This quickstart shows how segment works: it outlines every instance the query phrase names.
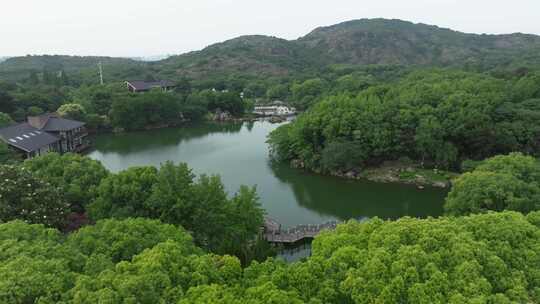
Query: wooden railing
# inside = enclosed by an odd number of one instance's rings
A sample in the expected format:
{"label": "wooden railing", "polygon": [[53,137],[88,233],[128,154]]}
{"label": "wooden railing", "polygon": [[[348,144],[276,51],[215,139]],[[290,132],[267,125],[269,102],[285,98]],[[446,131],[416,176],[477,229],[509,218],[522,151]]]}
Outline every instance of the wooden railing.
{"label": "wooden railing", "polygon": [[331,230],[335,229],[340,222],[336,221],[332,221],[321,224],[317,224],[299,225],[286,229],[282,229],[280,225],[275,221],[269,218],[265,219],[264,236],[265,240],[271,243],[277,243],[290,244],[295,243],[301,241],[305,239],[312,239],[322,231],[325,230]]}

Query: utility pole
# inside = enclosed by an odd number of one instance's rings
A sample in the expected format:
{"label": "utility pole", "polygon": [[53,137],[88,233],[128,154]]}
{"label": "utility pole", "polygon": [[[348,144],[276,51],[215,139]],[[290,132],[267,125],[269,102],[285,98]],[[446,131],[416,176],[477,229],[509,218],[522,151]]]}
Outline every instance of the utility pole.
{"label": "utility pole", "polygon": [[103,73],[101,60],[98,64],[99,70],[100,80],[100,84],[102,85],[104,84],[103,79]]}

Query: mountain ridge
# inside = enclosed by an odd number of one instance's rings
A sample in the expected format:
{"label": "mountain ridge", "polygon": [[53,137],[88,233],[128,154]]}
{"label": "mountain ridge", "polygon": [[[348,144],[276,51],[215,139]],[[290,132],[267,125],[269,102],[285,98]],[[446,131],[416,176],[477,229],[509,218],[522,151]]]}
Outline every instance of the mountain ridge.
{"label": "mountain ridge", "polygon": [[124,58],[81,56],[36,56],[12,57],[0,63],[0,77],[15,73],[21,76],[33,70],[45,69],[49,66],[70,71],[87,68],[94,68],[98,61],[102,61],[104,65],[123,66],[123,70],[114,76],[125,77],[150,73],[169,78],[187,78],[198,79],[216,75],[224,77],[229,74],[239,74],[248,77],[284,77],[299,73],[319,71],[325,67],[338,64],[355,66],[362,65],[467,66],[482,70],[488,70],[495,67],[540,64],[540,35],[519,33],[505,34],[485,34],[465,33],[437,26],[394,19],[375,18],[351,20],[328,26],[318,27],[298,39],[290,40],[272,36],[260,35],[245,35],[210,45],[200,50],[172,56],[158,61],[144,62]]}

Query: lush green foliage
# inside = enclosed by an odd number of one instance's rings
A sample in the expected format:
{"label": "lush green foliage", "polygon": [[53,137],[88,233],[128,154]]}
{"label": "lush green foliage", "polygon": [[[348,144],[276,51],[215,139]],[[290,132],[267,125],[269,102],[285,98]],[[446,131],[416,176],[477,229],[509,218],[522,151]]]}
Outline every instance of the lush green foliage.
{"label": "lush green foliage", "polygon": [[135,94],[114,100],[111,107],[110,116],[112,125],[127,130],[134,130],[141,129],[148,126],[160,126],[174,124],[181,121],[181,116],[179,100],[175,98],[175,95],[164,93],[160,91],[151,92],[142,94]]}
{"label": "lush green foliage", "polygon": [[20,156],[16,154],[16,152],[12,149],[5,143],[2,141],[0,141],[0,164],[7,164],[16,162],[20,160]]}
{"label": "lush green foliage", "polygon": [[5,222],[18,219],[23,220],[29,223],[38,223],[43,224],[49,227],[63,228],[70,210],[59,189],[33,176],[29,170],[17,166],[5,165],[0,165],[0,222]]}
{"label": "lush green foliage", "polygon": [[194,246],[189,235],[180,228],[147,219],[105,220],[66,237],[55,230],[18,221],[0,224],[0,301],[10,303],[229,303],[237,304],[290,303],[534,303],[540,301],[540,212],[534,212],[526,216],[512,211],[458,218],[420,219],[407,218],[386,222],[376,218],[362,223],[352,221],[338,227],[336,231],[323,233],[313,242],[313,255],[306,260],[288,265],[271,259],[261,263],[255,262],[243,269],[236,257],[205,254]]}
{"label": "lush green foliage", "polygon": [[310,294],[317,297],[323,302],[342,302],[371,303],[375,302],[388,303],[404,302],[409,303],[474,303],[535,302],[539,300],[538,269],[539,227],[535,226],[519,213],[492,213],[487,215],[450,219],[445,218],[422,220],[406,218],[393,222],[374,220],[364,224],[352,223],[338,227],[337,231],[320,236],[313,244],[313,255],[308,262],[299,267],[306,276],[301,285],[303,295]]}
{"label": "lush green foliage", "polygon": [[14,123],[14,122],[10,116],[8,114],[0,112],[0,128],[2,128],[10,125]]}
{"label": "lush green foliage", "polygon": [[56,112],[62,117],[69,119],[81,121],[85,121],[86,119],[86,111],[82,105],[74,103],[68,103],[61,106],[60,106]]}
{"label": "lush green foliage", "polygon": [[219,176],[200,176],[198,180],[186,164],[175,165],[168,161],[158,170],[153,167],[136,167],[128,169],[117,174],[113,174],[103,180],[97,190],[97,197],[88,207],[91,217],[95,219],[110,218],[143,217],[159,219],[164,222],[179,225],[193,232],[195,240],[198,244],[215,252],[226,252],[245,256],[245,250],[253,239],[262,223],[263,212],[259,205],[257,196],[254,189],[243,187],[232,198],[228,198]]}
{"label": "lush green foliage", "polygon": [[498,156],[485,160],[472,171],[465,173],[454,181],[452,189],[448,195],[445,205],[446,212],[453,215],[460,215],[483,212],[490,210],[496,211],[509,210],[514,210],[526,213],[532,211],[540,210],[540,165],[535,158],[518,153],[512,153],[504,156]]}
{"label": "lush green foliage", "polygon": [[97,187],[100,183],[109,173],[100,162],[91,159],[77,154],[69,153],[62,155],[54,153],[50,153],[43,156],[31,159],[24,162],[23,166],[30,171],[33,175],[50,183],[55,187],[60,188],[64,197],[74,211],[83,211],[86,205],[95,198]]}
{"label": "lush green foliage", "polygon": [[122,261],[129,261],[134,256],[140,253],[146,248],[150,248],[162,242],[173,241],[182,246],[184,251],[189,254],[198,253],[202,253],[202,251],[193,245],[192,237],[186,231],[179,227],[161,223],[160,221],[140,218],[130,218],[123,220],[107,219],[98,221],[95,225],[84,227],[68,236],[65,245],[74,250],[77,250],[88,257],[87,262],[84,269],[87,274],[97,274],[108,265],[112,265]]}
{"label": "lush green foliage", "polygon": [[236,116],[240,116],[244,113],[245,109],[245,105],[243,100],[242,100],[237,92],[231,92],[227,91],[223,92],[216,92],[209,90],[205,90],[198,93],[198,96],[203,99],[206,104],[207,104],[208,110],[213,112],[217,110],[226,111]]}
{"label": "lush green foliage", "polygon": [[[161,244],[170,244],[174,246],[177,255],[182,256],[188,261],[194,259],[203,252],[194,246],[189,235],[183,229],[151,220],[141,219],[130,219],[122,221],[112,220],[100,221],[93,227],[87,227],[66,238],[55,230],[48,229],[40,225],[29,225],[20,221],[0,224],[0,267],[2,274],[0,281],[0,303],[79,303],[86,300],[89,292],[86,288],[98,289],[108,283],[103,282],[98,284],[100,278],[106,278],[107,274],[119,269],[134,256],[141,254],[146,249]],[[136,288],[129,288],[130,284],[122,284],[120,290],[109,291],[123,294],[136,292]],[[148,291],[139,285],[141,294]],[[149,269],[145,274],[148,275],[153,271]],[[88,299],[89,303],[99,302]],[[89,287],[88,282],[92,283]]]}
{"label": "lush green foliage", "polygon": [[535,75],[526,76],[517,81],[506,81],[479,74],[440,70],[413,73],[397,84],[372,87],[363,91],[355,97],[345,94],[327,97],[288,126],[282,127],[272,133],[269,140],[275,156],[283,160],[299,159],[308,168],[316,171],[335,168],[343,168],[346,155],[336,157],[336,147],[343,147],[351,153],[350,158],[358,161],[358,167],[407,156],[422,163],[442,167],[455,167],[464,159],[481,159],[496,154],[514,151],[537,152],[540,135],[540,125],[538,119],[540,110],[537,106],[538,91],[523,89],[523,82],[540,86],[540,78]]}
{"label": "lush green foliage", "polygon": [[[535,158],[515,153],[478,162],[485,157],[517,150],[537,156],[540,142],[540,74],[534,71],[540,64],[540,38],[531,35],[475,36],[424,25],[378,19],[354,21],[318,29],[296,41],[260,36],[240,37],[202,50],[152,63],[105,57],[31,56],[10,59],[0,64],[0,87],[0,127],[45,112],[58,111],[62,116],[85,121],[91,130],[115,128],[129,130],[166,126],[203,118],[206,113],[221,110],[240,116],[258,102],[282,99],[308,112],[271,134],[269,141],[275,156],[316,171],[343,171],[408,156],[426,166],[458,168],[468,172],[457,179],[447,199],[445,210],[452,215],[501,211],[479,215],[422,220],[405,218],[390,223],[375,218],[363,223],[351,222],[319,236],[313,244],[313,255],[304,261],[289,265],[273,260],[241,267],[254,258],[260,242],[255,239],[263,219],[255,190],[242,186],[234,196],[228,196],[218,176],[195,176],[185,164],[134,168],[111,175],[100,164],[82,156],[52,154],[14,166],[0,167],[0,303],[324,303],[540,303],[540,211],[540,169]],[[175,92],[128,93],[121,80],[136,79],[171,79],[179,84]],[[47,226],[64,230],[70,211],[87,212],[98,222],[67,235]],[[453,66],[469,71],[435,70],[413,72],[402,64]],[[0,142],[0,163],[12,161],[13,153]],[[97,62],[103,62],[106,85],[98,85]],[[237,257],[215,255],[229,252]]]}
{"label": "lush green foliage", "polygon": [[5,83],[0,83],[0,111],[6,112],[0,114],[0,128],[12,122],[9,115],[18,121],[26,120],[27,116],[37,115],[47,112],[57,112],[62,116],[67,118],[86,122],[88,128],[92,131],[96,131],[114,128],[129,130],[135,130],[175,125],[188,120],[201,120],[209,111],[213,112],[217,110],[226,111],[235,116],[240,116],[244,114],[247,101],[243,100],[238,92],[204,90],[200,91],[184,90],[180,87],[174,92],[163,92],[159,90],[143,93],[129,93],[125,86],[115,83],[105,85],[59,86],[51,84],[31,85],[27,83],[16,85]]}

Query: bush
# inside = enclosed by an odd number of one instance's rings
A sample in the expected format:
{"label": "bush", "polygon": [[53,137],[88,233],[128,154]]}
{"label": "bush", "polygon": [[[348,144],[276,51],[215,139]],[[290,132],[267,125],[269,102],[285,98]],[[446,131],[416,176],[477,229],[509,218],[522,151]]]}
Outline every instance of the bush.
{"label": "bush", "polygon": [[480,163],[474,171],[466,173],[454,180],[454,184],[446,199],[445,209],[448,214],[455,215],[461,215],[490,211],[514,210],[526,213],[540,209],[540,167],[535,158],[518,153],[512,153],[508,155],[495,156]]}

